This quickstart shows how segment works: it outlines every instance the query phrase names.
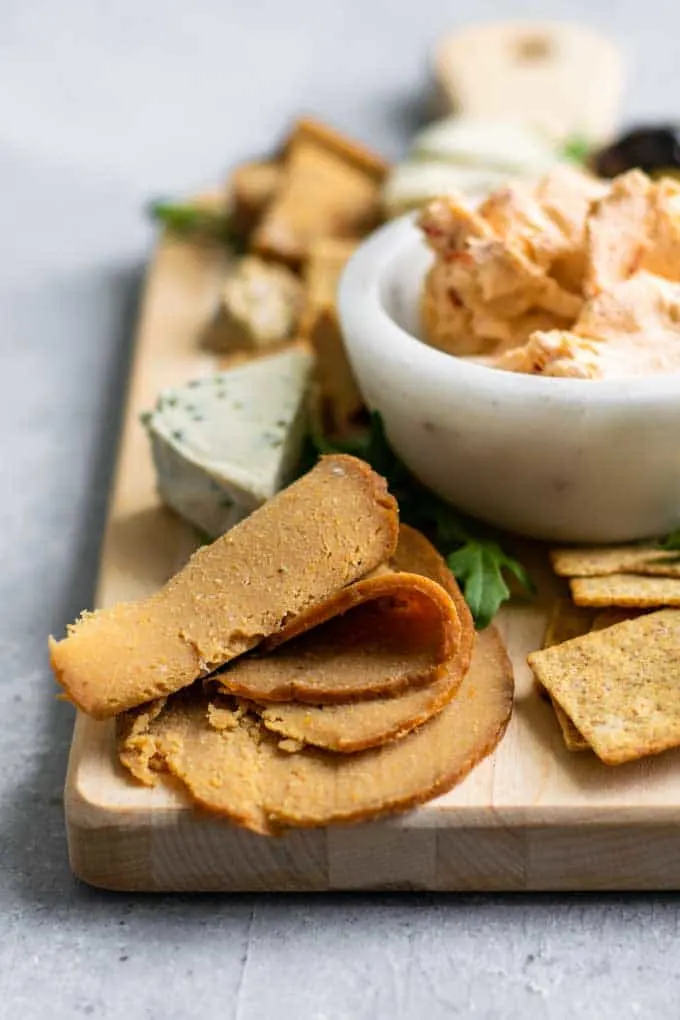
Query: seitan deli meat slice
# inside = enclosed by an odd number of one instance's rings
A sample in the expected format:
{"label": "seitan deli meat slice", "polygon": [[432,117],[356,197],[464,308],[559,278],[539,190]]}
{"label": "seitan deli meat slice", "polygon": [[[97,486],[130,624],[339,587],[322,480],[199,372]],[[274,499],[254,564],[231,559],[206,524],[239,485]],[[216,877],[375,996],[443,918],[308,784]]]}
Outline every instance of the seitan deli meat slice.
{"label": "seitan deli meat slice", "polygon": [[474,638],[472,617],[453,576],[441,556],[420,532],[401,524],[398,549],[389,564],[392,569],[419,573],[442,585],[449,593],[455,605],[462,627],[462,635],[450,659],[444,666],[441,678],[420,689],[410,689],[396,697],[382,697],[325,705],[290,703],[252,705],[253,710],[259,714],[266,728],[284,738],[334,751],[349,753],[380,745],[390,740],[401,738],[441,710],[455,695],[470,664]]}
{"label": "seitan deli meat slice", "polygon": [[208,719],[208,700],[200,684],[169,699],[163,711],[148,723],[148,734],[155,744],[155,768],[165,768],[184,784],[197,805],[255,831],[268,835],[290,826],[321,826],[333,823],[366,820],[405,810],[449,790],[498,745],[510,718],[513,699],[513,673],[502,640],[492,626],[477,636],[471,667],[456,696],[439,714],[402,740],[352,755],[305,750],[292,754],[280,749],[276,738],[241,706],[233,708],[231,699],[218,699],[211,712],[220,714],[219,728]]}
{"label": "seitan deli meat slice", "polygon": [[248,706],[259,716],[266,729],[285,739],[341,753],[352,753],[381,745],[403,737],[441,711],[456,694],[464,674],[460,669],[452,665],[446,667],[441,678],[425,687],[413,689],[394,697],[379,697],[366,700],[320,705],[299,703],[259,704],[248,702]]}
{"label": "seitan deli meat slice", "polygon": [[437,680],[460,645],[464,630],[453,599],[440,585],[419,574],[384,573],[355,583],[301,615],[273,639],[263,643],[257,654],[239,660],[216,676],[222,692],[259,701],[297,701],[313,703],[333,703],[385,694],[397,694],[411,687],[422,687]]}
{"label": "seitan deli meat slice", "polygon": [[316,467],[209,546],[198,549],[186,566],[155,595],[141,602],[125,603],[81,617],[63,641],[50,640],[52,668],[71,701],[96,718],[105,718],[183,688],[280,631],[290,619],[371,571],[394,553],[398,534],[398,509],[383,480],[362,461],[348,456],[323,457]]}
{"label": "seitan deli meat slice", "polygon": [[402,740],[358,755],[337,757],[321,752],[293,755],[288,771],[277,770],[268,789],[266,809],[270,823],[286,826],[321,826],[331,823],[358,821],[406,810],[446,792],[463,779],[477,763],[494,750],[504,733],[511,715],[514,688],[512,670],[503,644],[495,628],[491,627],[477,635],[471,666],[456,696],[439,714]]}

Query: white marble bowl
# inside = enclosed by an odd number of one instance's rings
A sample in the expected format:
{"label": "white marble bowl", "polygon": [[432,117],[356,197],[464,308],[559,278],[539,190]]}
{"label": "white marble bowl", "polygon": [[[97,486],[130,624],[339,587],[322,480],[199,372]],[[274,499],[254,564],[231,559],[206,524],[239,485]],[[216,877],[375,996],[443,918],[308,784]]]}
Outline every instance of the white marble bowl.
{"label": "white marble bowl", "polygon": [[409,215],[386,225],[361,245],[344,272],[339,294],[340,316],[349,356],[368,406],[382,413],[390,442],[410,469],[428,486],[466,512],[492,524],[536,538],[570,542],[608,542],[634,540],[663,534],[680,524],[680,375],[617,381],[595,381],[533,377],[486,368],[450,356],[424,344],[419,339],[419,295],[431,257]]}

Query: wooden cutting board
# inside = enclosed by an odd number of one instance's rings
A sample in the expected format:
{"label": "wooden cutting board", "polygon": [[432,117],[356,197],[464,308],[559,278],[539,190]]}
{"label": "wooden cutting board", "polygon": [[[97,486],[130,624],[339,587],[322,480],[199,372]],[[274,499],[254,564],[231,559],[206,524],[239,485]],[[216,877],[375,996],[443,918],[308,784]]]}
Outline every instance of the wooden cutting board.
{"label": "wooden cutting board", "polygon": [[[526,652],[541,646],[548,606],[556,595],[565,594],[547,569],[543,550],[527,551],[540,588],[539,600],[506,608],[498,618],[515,667],[517,694],[513,720],[498,750],[452,792],[400,818],[378,823],[294,832],[276,840],[258,836],[193,809],[179,790],[163,784],[151,791],[130,781],[114,757],[113,725],[78,716],[69,764],[65,798],[70,858],[75,874],[92,885],[121,890],[279,890],[380,889],[481,890],[566,889],[660,889],[680,887],[680,751],[617,768],[606,768],[591,753],[571,754],[565,750],[551,708],[537,694],[526,664]],[[137,416],[152,405],[160,389],[213,370],[217,364],[197,346],[197,336],[215,301],[225,256],[216,249],[167,240],[160,245],[149,273],[96,598],[98,607],[143,596],[159,587],[185,560],[196,544],[192,530],[158,503],[148,442]]]}

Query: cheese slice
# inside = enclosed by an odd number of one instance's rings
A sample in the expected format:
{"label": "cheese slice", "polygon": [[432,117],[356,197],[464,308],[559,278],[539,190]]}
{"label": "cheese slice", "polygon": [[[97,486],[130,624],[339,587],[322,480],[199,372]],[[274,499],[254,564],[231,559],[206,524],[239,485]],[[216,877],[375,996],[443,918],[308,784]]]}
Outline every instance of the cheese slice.
{"label": "cheese slice", "polygon": [[314,358],[307,346],[299,345],[279,353],[162,392],[152,413],[143,417],[151,440],[159,492],[164,502],[212,538],[219,536],[291,482],[300,458],[305,431],[307,395]]}

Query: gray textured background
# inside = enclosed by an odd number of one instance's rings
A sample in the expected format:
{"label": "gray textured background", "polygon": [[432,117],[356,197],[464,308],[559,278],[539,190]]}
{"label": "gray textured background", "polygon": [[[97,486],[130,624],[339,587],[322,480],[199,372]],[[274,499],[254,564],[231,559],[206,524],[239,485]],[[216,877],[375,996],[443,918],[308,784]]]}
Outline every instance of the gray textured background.
{"label": "gray textured background", "polygon": [[428,46],[438,33],[468,19],[544,13],[587,20],[611,31],[627,51],[634,81],[627,98],[628,116],[677,113],[680,79],[676,40],[680,19],[666,2],[608,2],[478,3],[474,8],[441,0],[348,0],[335,4],[311,0],[172,0],[0,0],[0,339],[2,359],[0,414],[0,655],[0,1017],[231,1018],[289,1017],[304,1020],[463,1016],[586,1018],[678,1016],[678,900],[675,896],[542,896],[132,897],[97,893],[74,882],[65,857],[61,793],[72,720],[70,709],[57,703],[46,665],[45,640],[91,600],[140,272],[152,237],[139,212],[147,197],[212,183],[233,160],[266,147],[299,108],[317,112],[395,157],[422,116]]}

